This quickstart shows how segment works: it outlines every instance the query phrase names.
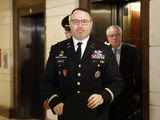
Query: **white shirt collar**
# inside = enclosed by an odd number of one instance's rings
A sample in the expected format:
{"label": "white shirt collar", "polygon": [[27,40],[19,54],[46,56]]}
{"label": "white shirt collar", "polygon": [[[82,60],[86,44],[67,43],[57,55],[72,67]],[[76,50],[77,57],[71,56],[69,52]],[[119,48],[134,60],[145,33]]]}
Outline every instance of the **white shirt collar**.
{"label": "white shirt collar", "polygon": [[73,41],[75,50],[76,51],[78,47],[77,43],[80,42],[82,42],[81,47],[81,57],[82,57],[86,48],[88,40],[89,40],[89,36],[83,40],[79,41],[73,37]]}
{"label": "white shirt collar", "polygon": [[89,36],[83,40],[80,41],[76,39],[73,37],[74,48],[78,47],[77,46],[77,43],[80,42],[82,42],[82,46],[85,46],[86,47],[89,37]]}
{"label": "white shirt collar", "polygon": [[[122,42],[120,44],[116,49],[119,51],[121,50]],[[114,50],[114,48],[111,49]]]}

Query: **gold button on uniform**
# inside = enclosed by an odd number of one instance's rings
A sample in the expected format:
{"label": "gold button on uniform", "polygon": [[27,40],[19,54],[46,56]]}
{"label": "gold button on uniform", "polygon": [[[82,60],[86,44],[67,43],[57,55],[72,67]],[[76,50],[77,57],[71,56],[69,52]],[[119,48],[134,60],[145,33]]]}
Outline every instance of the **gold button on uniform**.
{"label": "gold button on uniform", "polygon": [[77,82],[77,85],[80,85],[80,82]]}
{"label": "gold button on uniform", "polygon": [[81,64],[79,64],[78,67],[81,68]]}
{"label": "gold button on uniform", "polygon": [[79,78],[81,75],[81,73],[78,73]]}
{"label": "gold button on uniform", "polygon": [[77,93],[80,93],[80,91],[77,91]]}

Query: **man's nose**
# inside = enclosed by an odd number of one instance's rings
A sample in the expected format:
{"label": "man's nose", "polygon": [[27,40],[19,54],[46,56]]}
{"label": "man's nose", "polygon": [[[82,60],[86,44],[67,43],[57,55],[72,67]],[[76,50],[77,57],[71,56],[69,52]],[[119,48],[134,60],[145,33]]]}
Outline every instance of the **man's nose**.
{"label": "man's nose", "polygon": [[79,27],[82,27],[82,21],[79,21],[78,24]]}
{"label": "man's nose", "polygon": [[112,38],[115,39],[118,37],[115,35],[114,34]]}

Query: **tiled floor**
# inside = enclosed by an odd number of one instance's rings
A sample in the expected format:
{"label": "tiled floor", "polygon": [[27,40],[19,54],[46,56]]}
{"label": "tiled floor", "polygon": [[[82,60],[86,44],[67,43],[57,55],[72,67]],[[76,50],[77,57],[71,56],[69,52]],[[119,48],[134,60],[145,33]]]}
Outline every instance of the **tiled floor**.
{"label": "tiled floor", "polygon": [[[55,115],[53,115],[52,111],[50,109],[46,111],[46,119],[44,120],[57,120],[57,116]],[[0,120],[39,120],[37,119],[11,119],[0,116]]]}

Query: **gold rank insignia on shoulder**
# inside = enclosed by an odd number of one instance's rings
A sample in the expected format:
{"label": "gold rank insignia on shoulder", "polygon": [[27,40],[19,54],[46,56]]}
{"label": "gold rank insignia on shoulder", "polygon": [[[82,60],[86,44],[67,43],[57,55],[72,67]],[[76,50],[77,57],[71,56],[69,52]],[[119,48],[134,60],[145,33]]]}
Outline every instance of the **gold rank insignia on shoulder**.
{"label": "gold rank insignia on shoulder", "polygon": [[96,78],[100,77],[101,73],[100,71],[96,71],[95,74],[95,78]]}
{"label": "gold rank insignia on shoulder", "polygon": [[71,47],[71,44],[69,43],[67,43],[67,49]]}
{"label": "gold rank insignia on shoulder", "polygon": [[68,76],[67,75],[67,70],[65,68],[62,72],[64,77]]}

